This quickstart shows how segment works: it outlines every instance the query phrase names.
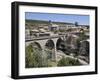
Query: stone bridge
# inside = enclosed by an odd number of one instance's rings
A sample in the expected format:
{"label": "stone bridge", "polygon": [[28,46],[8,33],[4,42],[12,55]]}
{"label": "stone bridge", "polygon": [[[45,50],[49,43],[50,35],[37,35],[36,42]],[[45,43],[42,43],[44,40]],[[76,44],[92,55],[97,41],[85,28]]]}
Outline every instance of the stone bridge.
{"label": "stone bridge", "polygon": [[[46,49],[48,49],[47,46],[49,47],[54,47],[52,48],[52,51],[51,51],[52,53],[49,54],[51,55],[51,58],[53,61],[57,61],[59,59],[58,57],[59,57],[59,55],[62,55],[65,56],[65,54],[63,52],[60,54],[60,52],[58,50],[60,49],[57,49],[57,48],[60,48],[60,43],[59,40],[63,40],[64,41],[68,40],[65,38],[70,37],[70,34],[66,34],[66,35],[57,35],[57,36],[45,36],[45,37],[36,37],[35,39],[34,37],[30,37],[25,39],[25,47],[29,46],[31,44],[34,46],[36,45],[37,47],[40,48],[43,55],[42,56],[45,56],[46,53],[45,53]],[[80,44],[83,50],[85,49],[84,46],[87,45],[84,42],[87,41],[89,45],[89,40],[83,40],[83,41],[80,41]],[[76,35],[73,35],[73,37],[77,38],[77,36]],[[49,44],[47,45],[47,44]],[[57,45],[57,44],[59,44]],[[73,41],[73,40],[72,40]],[[82,43],[83,42],[83,43]],[[35,44],[35,45],[34,44]],[[84,48],[84,49],[83,49]],[[51,49],[50,49],[51,50]],[[80,53],[81,54],[81,53]]]}
{"label": "stone bridge", "polygon": [[50,42],[49,43],[51,44],[51,42],[54,46],[54,50],[53,48],[54,52],[52,55],[52,60],[55,60],[56,62],[57,58],[57,48],[56,50],[57,46],[56,48],[58,40],[60,39],[65,40],[65,36],[67,35],[59,35],[55,36],[43,37],[31,38],[25,39],[25,46],[27,46],[33,43],[37,44],[42,50],[43,53],[46,48],[46,43]]}

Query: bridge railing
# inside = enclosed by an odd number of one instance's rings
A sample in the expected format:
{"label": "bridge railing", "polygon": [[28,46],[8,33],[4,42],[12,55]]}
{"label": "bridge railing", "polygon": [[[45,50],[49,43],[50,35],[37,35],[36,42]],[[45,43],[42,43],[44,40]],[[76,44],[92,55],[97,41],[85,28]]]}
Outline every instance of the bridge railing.
{"label": "bridge railing", "polygon": [[52,36],[48,36],[40,37],[29,36],[25,37],[25,41],[38,40],[42,40],[47,39],[58,38],[66,36],[64,35],[56,35]]}

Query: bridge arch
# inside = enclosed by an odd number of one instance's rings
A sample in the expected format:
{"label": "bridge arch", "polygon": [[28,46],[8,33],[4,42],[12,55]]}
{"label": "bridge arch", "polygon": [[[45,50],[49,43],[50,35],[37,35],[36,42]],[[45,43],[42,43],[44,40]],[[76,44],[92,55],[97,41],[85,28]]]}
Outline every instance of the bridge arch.
{"label": "bridge arch", "polygon": [[[42,54],[42,50],[41,45],[37,42],[33,42],[35,41],[32,42],[26,46],[25,47],[25,64],[26,62],[25,66],[26,68],[35,67],[42,66],[42,56],[41,58]],[[38,64],[35,63],[39,62],[38,63]],[[38,60],[33,60],[36,59]]]}
{"label": "bridge arch", "polygon": [[44,48],[47,55],[47,58],[51,60],[54,60],[55,56],[55,45],[53,40],[49,39],[50,40],[47,40],[45,44],[45,48]]}
{"label": "bridge arch", "polygon": [[62,49],[64,46],[64,42],[62,38],[58,38],[57,42],[56,43],[56,50],[62,50]]}
{"label": "bridge arch", "polygon": [[47,39],[45,46],[50,49],[53,49],[55,47],[54,42],[53,40],[49,39],[48,41]]}
{"label": "bridge arch", "polygon": [[31,43],[33,47],[38,48],[39,50],[43,50],[42,49],[41,45],[37,42],[32,42],[34,43]]}

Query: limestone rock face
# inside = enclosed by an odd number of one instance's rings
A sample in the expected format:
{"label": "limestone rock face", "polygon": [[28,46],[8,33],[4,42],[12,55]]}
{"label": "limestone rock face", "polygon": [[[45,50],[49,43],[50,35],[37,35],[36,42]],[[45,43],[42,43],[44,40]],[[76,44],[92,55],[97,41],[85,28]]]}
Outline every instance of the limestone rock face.
{"label": "limestone rock face", "polygon": [[65,44],[66,48],[66,52],[71,53],[76,53],[77,54],[79,47],[79,45],[78,36],[74,35],[68,35],[66,38]]}
{"label": "limestone rock face", "polygon": [[83,56],[89,56],[89,42],[87,41],[81,41],[80,43],[79,54]]}

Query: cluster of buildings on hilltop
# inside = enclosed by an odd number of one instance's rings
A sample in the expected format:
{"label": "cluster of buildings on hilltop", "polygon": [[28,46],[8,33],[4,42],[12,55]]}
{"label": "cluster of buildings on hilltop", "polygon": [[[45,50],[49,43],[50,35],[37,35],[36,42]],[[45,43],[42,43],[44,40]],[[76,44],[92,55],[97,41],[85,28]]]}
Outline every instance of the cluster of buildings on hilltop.
{"label": "cluster of buildings on hilltop", "polygon": [[31,23],[27,22],[25,24],[25,36],[26,38],[30,36],[36,37],[41,36],[46,36],[57,35],[58,33],[55,34],[54,32],[56,31],[60,32],[63,31],[61,32],[65,31],[70,30],[70,32],[80,32],[82,28],[83,29],[88,31],[89,30],[89,26],[87,25],[77,25],[76,27],[76,25],[72,23],[58,22],[46,21],[48,22],[42,23],[37,23],[39,22],[35,23]]}

